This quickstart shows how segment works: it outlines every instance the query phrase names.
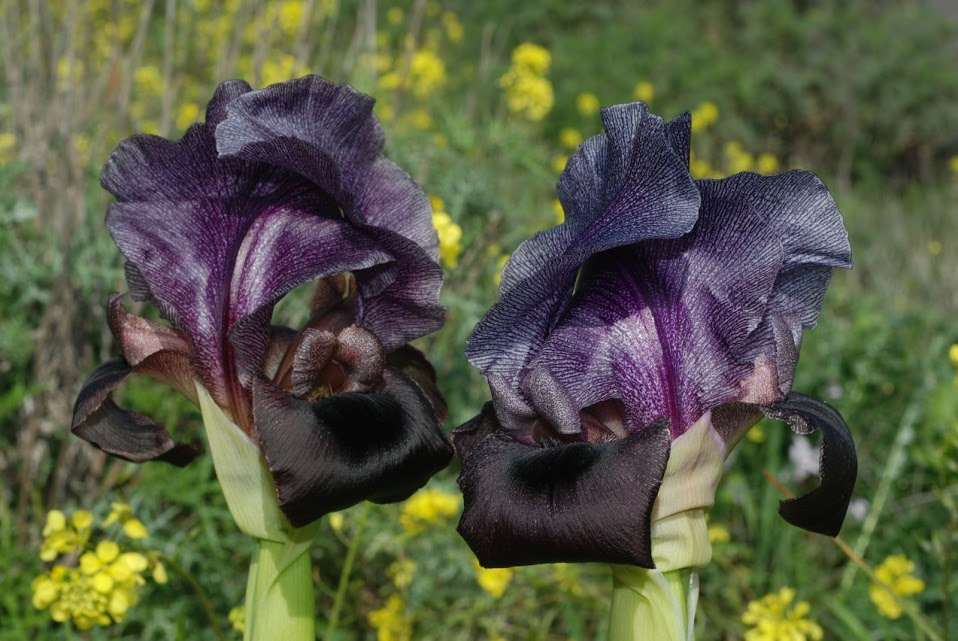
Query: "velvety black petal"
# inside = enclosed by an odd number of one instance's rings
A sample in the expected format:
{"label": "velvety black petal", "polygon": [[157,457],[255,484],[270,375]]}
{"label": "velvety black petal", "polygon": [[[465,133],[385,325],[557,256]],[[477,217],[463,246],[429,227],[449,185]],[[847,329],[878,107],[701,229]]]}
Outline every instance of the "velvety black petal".
{"label": "velvety black petal", "polygon": [[518,442],[501,430],[491,431],[495,420],[490,404],[480,416],[458,430],[454,438],[463,463],[459,481],[466,505],[458,529],[484,567],[502,567],[557,562],[593,562],[631,564],[649,568],[654,567],[651,548],[650,515],[669,458],[670,436],[665,422],[655,423],[620,440],[602,444],[566,443],[544,448]]}
{"label": "velvety black petal", "polygon": [[163,426],[140,414],[122,409],[114,403],[111,397],[112,392],[132,374],[151,369],[168,371],[175,367],[189,371],[188,364],[182,363],[176,366],[175,361],[182,360],[181,356],[169,351],[158,351],[144,358],[135,368],[120,360],[110,361],[97,368],[85,381],[75,403],[71,431],[105,452],[133,462],[144,462],[150,460],[159,460],[179,466],[187,465],[199,453],[196,445],[176,444]]}
{"label": "velvety black petal", "polygon": [[397,371],[388,369],[383,372],[384,388],[377,393],[341,393],[311,403],[288,394],[267,381],[259,379],[253,385],[253,415],[259,441],[277,488],[280,507],[294,526],[303,526],[328,513],[348,507],[362,500],[389,502],[404,500],[450,462],[452,447],[439,428],[430,404],[414,383]]}
{"label": "velvety black petal", "polygon": [[796,433],[809,434],[818,430],[822,435],[819,487],[802,496],[781,502],[779,511],[783,518],[790,523],[807,530],[829,536],[837,536],[841,528],[853,491],[857,475],[857,456],[853,438],[846,423],[838,411],[821,401],[792,391],[783,401],[762,410],[770,417],[787,422]]}
{"label": "velvety black petal", "polygon": [[387,365],[400,371],[416,383],[432,405],[434,413],[440,422],[444,421],[448,414],[448,408],[437,384],[437,377],[435,369],[422,352],[410,345],[406,345],[387,354]]}

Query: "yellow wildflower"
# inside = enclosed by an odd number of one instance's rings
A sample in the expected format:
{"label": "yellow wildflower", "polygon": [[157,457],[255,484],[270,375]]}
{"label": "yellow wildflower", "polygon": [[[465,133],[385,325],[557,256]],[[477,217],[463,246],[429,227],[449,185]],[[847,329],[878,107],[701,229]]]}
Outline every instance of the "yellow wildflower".
{"label": "yellow wildflower", "polygon": [[950,345],[949,352],[949,358],[954,366],[958,368],[958,343]]}
{"label": "yellow wildflower", "polygon": [[948,164],[950,170],[953,174],[958,175],[958,155],[950,157]]}
{"label": "yellow wildflower", "polygon": [[464,33],[464,28],[456,13],[449,11],[445,11],[442,17],[442,20],[446,35],[450,42],[455,44],[462,41]]}
{"label": "yellow wildflower", "polygon": [[66,527],[67,521],[65,514],[59,510],[51,510],[47,515],[45,526],[42,532],[43,536],[47,537],[57,532],[63,531]]}
{"label": "yellow wildflower", "polygon": [[558,586],[565,592],[577,596],[583,595],[584,591],[577,564],[561,563],[557,563],[552,566]]}
{"label": "yellow wildflower", "polygon": [[148,531],[142,522],[138,519],[134,518],[129,518],[123,525],[123,533],[128,537],[132,539],[139,540],[144,539],[148,537]]}
{"label": "yellow wildflower", "polygon": [[552,109],[554,102],[554,94],[551,82],[546,78],[519,67],[512,67],[500,79],[500,86],[505,90],[507,108],[513,113],[519,114],[532,121],[542,120]]}
{"label": "yellow wildflower", "polygon": [[228,619],[233,630],[241,633],[245,633],[245,608],[242,606],[233,607],[228,614]]}
{"label": "yellow wildflower", "polygon": [[563,207],[561,201],[558,199],[554,199],[552,202],[552,206],[556,224],[559,225],[564,223],[565,219],[565,215]]}
{"label": "yellow wildflower", "polygon": [[756,424],[746,433],[746,437],[750,442],[757,443],[763,443],[766,439],[766,435],[764,429],[760,424]]}
{"label": "yellow wildflower", "polygon": [[428,130],[433,124],[432,118],[426,110],[421,108],[417,108],[408,113],[405,118],[411,127],[418,130]]}
{"label": "yellow wildflower", "polygon": [[415,494],[403,504],[400,516],[400,523],[405,531],[410,534],[417,534],[425,531],[427,527],[452,517],[457,514],[459,507],[459,497],[454,494],[437,489],[424,489]]}
{"label": "yellow wildflower", "polygon": [[120,550],[118,545],[114,541],[108,540],[103,540],[98,543],[95,550],[97,559],[103,563],[109,563],[115,560],[119,556]]}
{"label": "yellow wildflower", "polygon": [[294,35],[298,32],[305,17],[304,12],[304,2],[301,0],[287,0],[279,5],[277,12],[277,21],[282,31],[288,35]]}
{"label": "yellow wildflower", "polygon": [[550,166],[554,172],[561,174],[564,171],[568,161],[568,156],[563,154],[554,155],[550,163]]}
{"label": "yellow wildflower", "polygon": [[402,84],[402,78],[398,72],[388,72],[379,77],[377,83],[380,89],[390,91],[398,89]]}
{"label": "yellow wildflower", "polygon": [[724,152],[730,173],[738,173],[748,171],[752,169],[754,164],[754,160],[752,154],[746,151],[741,144],[735,141],[729,141],[724,146]]}
{"label": "yellow wildflower", "polygon": [[283,54],[279,56],[271,57],[264,61],[261,70],[261,85],[266,86],[286,81],[299,74],[295,57],[289,54]]}
{"label": "yellow wildflower", "polygon": [[759,155],[756,164],[756,168],[759,173],[767,175],[776,173],[780,167],[778,159],[771,153],[766,152]]}
{"label": "yellow wildflower", "polygon": [[107,517],[103,522],[104,527],[108,527],[114,523],[123,522],[132,517],[132,509],[128,504],[120,502],[113,502],[111,505],[111,510]]}
{"label": "yellow wildflower", "polygon": [[512,53],[512,64],[514,69],[525,71],[535,75],[544,75],[549,70],[551,63],[551,55],[548,49],[532,43],[526,42],[517,46]]}
{"label": "yellow wildflower", "polygon": [[646,81],[640,81],[635,86],[633,94],[634,98],[637,100],[648,103],[654,99],[655,93],[654,85],[650,82]]}
{"label": "yellow wildflower", "polygon": [[403,23],[404,17],[404,12],[402,8],[397,6],[398,7],[391,7],[386,13],[387,22],[392,25],[397,26]]}
{"label": "yellow wildflower", "polygon": [[391,563],[388,569],[388,573],[394,584],[400,590],[404,589],[410,585],[416,569],[416,563],[410,559],[401,559]]}
{"label": "yellow wildflower", "polygon": [[332,529],[337,533],[342,531],[344,524],[344,515],[340,512],[335,512],[329,515],[329,522]]}
{"label": "yellow wildflower", "polygon": [[515,571],[511,568],[484,568],[479,564],[478,560],[474,559],[473,565],[477,582],[483,590],[498,600],[503,595],[512,579]]}
{"label": "yellow wildflower", "polygon": [[869,588],[869,597],[884,617],[891,619],[897,619],[902,615],[903,609],[898,597],[907,597],[923,592],[926,583],[914,575],[914,563],[901,553],[887,557],[875,570],[875,576],[878,582],[872,582]]}
{"label": "yellow wildflower", "polygon": [[160,95],[163,90],[163,79],[160,71],[155,65],[145,65],[136,69],[134,73],[134,78],[138,92],[143,93]]}
{"label": "yellow wildflower", "polygon": [[720,524],[709,525],[707,532],[710,543],[726,543],[730,541],[730,534],[727,528]]}
{"label": "yellow wildflower", "polygon": [[752,628],[745,633],[744,641],[820,641],[823,637],[823,631],[817,623],[807,617],[811,609],[807,602],[801,601],[791,606],[796,593],[792,588],[784,587],[777,592],[766,595],[762,599],[750,602],[741,620]]}
{"label": "yellow wildflower", "polygon": [[153,580],[158,584],[166,584],[168,581],[168,577],[165,566],[162,562],[156,561],[153,566],[152,575]]}
{"label": "yellow wildflower", "polygon": [[412,637],[412,619],[405,614],[406,604],[402,597],[394,594],[389,597],[383,607],[370,612],[367,618],[369,622],[377,632],[377,641],[409,641]]}
{"label": "yellow wildflower", "polygon": [[692,131],[700,131],[708,128],[717,121],[719,113],[717,106],[712,101],[704,101],[697,106],[692,112],[692,124],[691,122]]}
{"label": "yellow wildflower", "polygon": [[598,97],[594,93],[588,92],[582,92],[577,95],[576,100],[576,106],[579,112],[584,116],[592,116],[599,112],[600,104]]}
{"label": "yellow wildflower", "polygon": [[706,161],[693,157],[690,162],[690,172],[693,177],[699,179],[707,178],[713,175],[714,171],[710,164]]}
{"label": "yellow wildflower", "polygon": [[177,113],[176,120],[176,125],[179,129],[184,130],[199,119],[200,115],[200,109],[198,104],[194,102],[188,102],[181,105]]}
{"label": "yellow wildflower", "polygon": [[559,134],[560,143],[565,147],[571,150],[577,149],[576,148],[583,143],[583,135],[577,128],[567,127],[561,130]]}
{"label": "yellow wildflower", "polygon": [[433,202],[433,224],[437,231],[439,239],[439,252],[443,263],[449,268],[455,268],[458,264],[458,259],[462,249],[461,241],[462,237],[462,229],[444,209],[442,199],[436,198]]}
{"label": "yellow wildflower", "polygon": [[16,135],[10,132],[2,132],[0,135],[0,164],[7,162],[14,157],[12,153],[16,147],[17,141]]}
{"label": "yellow wildflower", "polygon": [[427,97],[446,83],[446,72],[444,63],[433,50],[421,49],[414,53],[410,62],[409,75],[409,83],[413,94],[421,98]]}
{"label": "yellow wildflower", "polygon": [[940,255],[943,249],[943,246],[941,242],[937,240],[930,240],[927,246],[929,254],[932,256],[936,256]]}

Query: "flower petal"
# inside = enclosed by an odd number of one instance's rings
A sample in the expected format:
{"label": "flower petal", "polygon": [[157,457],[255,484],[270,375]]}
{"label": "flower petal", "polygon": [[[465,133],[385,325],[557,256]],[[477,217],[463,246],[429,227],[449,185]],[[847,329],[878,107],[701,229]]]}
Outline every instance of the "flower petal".
{"label": "flower petal", "polygon": [[446,420],[448,413],[447,405],[438,387],[436,371],[432,365],[421,351],[410,345],[404,346],[387,354],[387,365],[401,372],[416,384],[432,405],[433,411],[440,423]]}
{"label": "flower petal", "polygon": [[670,444],[669,430],[664,422],[652,424],[620,440],[602,444],[566,443],[544,448],[518,442],[497,428],[491,405],[487,404],[481,415],[455,432],[454,439],[463,464],[459,480],[465,507],[458,529],[484,567],[502,567],[557,562],[587,562],[622,563],[654,568],[651,546],[650,518],[658,489],[667,464]]}
{"label": "flower petal", "polygon": [[689,232],[697,219],[700,197],[681,156],[672,146],[663,121],[638,103],[607,108],[601,112],[606,133],[588,139],[570,160],[557,188],[566,214],[566,223],[528,239],[514,253],[502,275],[501,299],[477,325],[466,350],[470,361],[487,375],[498,374],[515,383],[519,372],[539,346],[570,299],[578,270],[596,253],[648,239],[674,238]]}
{"label": "flower petal", "polygon": [[440,430],[428,401],[410,380],[394,370],[383,371],[385,386],[381,392],[337,394],[312,403],[291,396],[267,381],[258,378],[253,385],[253,413],[260,444],[277,487],[280,507],[294,526],[303,526],[327,513],[343,509],[363,500],[391,502],[405,499],[447,464],[452,454],[452,448]]}
{"label": "flower petal", "polygon": [[[694,231],[683,238],[642,243],[596,257],[580,280],[577,297],[528,370],[545,367],[572,398],[578,410],[610,398],[623,401],[630,427],[642,426],[663,416],[669,419],[676,437],[709,409],[734,401],[762,404],[776,403],[788,392],[803,330],[815,323],[831,268],[850,266],[848,242],[838,210],[822,183],[808,172],[793,172],[772,178],[744,173],[726,180],[701,182],[702,210]],[[530,397],[530,402],[539,409],[550,400]]]}
{"label": "flower petal", "polygon": [[71,431],[105,452],[133,462],[159,460],[179,466],[186,466],[199,453],[196,445],[176,444],[163,426],[140,414],[124,410],[115,404],[111,397],[112,392],[132,374],[162,372],[164,376],[190,376],[190,367],[184,356],[167,350],[161,350],[151,354],[132,367],[121,360],[110,361],[97,368],[85,381],[75,403]]}
{"label": "flower petal", "polygon": [[803,496],[781,502],[779,512],[786,521],[803,529],[833,537],[838,535],[850,502],[857,475],[857,455],[853,439],[846,423],[838,411],[821,401],[792,391],[782,402],[762,409],[768,417],[784,421],[798,434],[810,434],[816,430],[822,433],[819,486]]}

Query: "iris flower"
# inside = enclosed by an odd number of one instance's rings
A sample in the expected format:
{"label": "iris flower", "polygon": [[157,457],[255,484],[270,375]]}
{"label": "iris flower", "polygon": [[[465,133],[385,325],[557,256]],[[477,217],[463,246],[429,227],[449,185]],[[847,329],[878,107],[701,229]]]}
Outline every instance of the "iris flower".
{"label": "iris flower", "polygon": [[[162,324],[128,312],[122,294],[111,297],[107,319],[123,356],[98,367],[85,382],[75,405],[72,432],[108,453],[132,461],[158,460],[185,466],[199,453],[196,445],[176,442],[165,427],[145,416],[120,408],[110,395],[132,375],[147,375],[178,390],[201,406],[214,463],[229,506],[241,529],[263,541],[247,594],[248,638],[312,638],[312,592],[308,557],[309,525],[325,514],[365,500],[391,502],[405,499],[448,463],[453,450],[438,426],[446,411],[429,362],[408,342],[440,328],[444,317],[438,299],[442,276],[428,198],[406,173],[382,155],[383,132],[372,113],[373,100],[348,88],[310,76],[254,91],[241,80],[221,83],[207,107],[205,123],[194,124],[178,142],[154,136],[136,136],[118,145],[103,170],[101,184],[116,197],[105,224],[123,255],[130,298],[151,304],[167,322]],[[308,323],[300,332],[271,323],[274,305],[295,287],[316,280]],[[269,608],[270,593],[300,594],[299,631],[291,629],[277,611],[296,609],[285,603],[257,616],[256,608]],[[295,573],[292,591],[282,582]]]}
{"label": "iris flower", "polygon": [[[835,535],[840,528],[856,476],[855,448],[843,419],[828,405],[791,390],[802,333],[815,324],[832,268],[850,267],[850,250],[841,215],[823,183],[810,172],[792,171],[775,177],[744,173],[719,180],[693,180],[688,172],[691,119],[687,114],[667,123],[637,102],[602,110],[604,133],[587,140],[570,160],[557,185],[566,221],[523,242],[505,268],[499,300],[476,326],[466,353],[490,384],[492,400],[453,436],[463,464],[460,479],[466,506],[458,529],[485,567],[496,567],[551,562],[602,562],[615,564],[612,638],[686,639],[684,629],[676,631],[669,615],[647,610],[641,624],[633,614],[639,600],[655,601],[657,592],[685,615],[689,585],[676,585],[675,573],[709,561],[706,520],[726,457],[747,429],[764,414],[787,421],[798,433],[823,433],[821,487],[780,507],[785,520],[812,531]],[[616,615],[616,600],[631,603],[625,615]]]}

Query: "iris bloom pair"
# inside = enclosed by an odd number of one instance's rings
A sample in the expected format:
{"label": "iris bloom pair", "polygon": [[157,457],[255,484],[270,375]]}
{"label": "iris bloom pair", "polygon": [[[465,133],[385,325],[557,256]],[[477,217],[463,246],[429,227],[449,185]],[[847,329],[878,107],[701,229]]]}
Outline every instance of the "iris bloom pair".
{"label": "iris bloom pair", "polygon": [[[466,353],[489,381],[493,401],[455,434],[466,506],[459,530],[486,567],[558,561],[598,561],[650,567],[659,562],[653,541],[680,530],[653,527],[708,508],[727,452],[762,412],[787,420],[801,431],[823,430],[822,487],[782,507],[788,521],[832,535],[840,526],[855,477],[854,449],[842,419],[825,405],[789,391],[803,330],[815,323],[831,269],[849,266],[849,247],[839,212],[821,182],[806,172],[697,181],[689,177],[689,115],[666,123],[637,103],[603,110],[604,133],[587,141],[570,160],[558,186],[567,221],[526,241],[514,254],[503,274],[501,299],[475,329]],[[208,106],[205,123],[193,125],[179,142],[139,135],[119,145],[104,169],[101,183],[116,196],[106,224],[124,257],[130,297],[150,303],[168,323],[160,324],[127,312],[119,294],[109,301],[109,323],[123,355],[93,372],[76,401],[73,432],[107,452],[132,461],[162,460],[181,466],[196,456],[197,446],[175,442],[163,425],[115,405],[110,393],[132,375],[146,375],[169,384],[202,405],[207,423],[226,423],[234,446],[252,448],[290,531],[362,500],[389,502],[406,498],[449,462],[453,450],[438,426],[446,413],[432,367],[409,342],[441,327],[440,270],[428,199],[407,174],[382,156],[383,136],[367,97],[312,76],[254,91],[243,82],[222,83]],[[273,307],[290,290],[316,280],[309,322],[300,332],[272,324]],[[229,500],[231,480],[217,457],[218,439],[210,432],[214,460]],[[662,559],[681,568],[703,561],[688,551]],[[697,516],[685,530],[705,527]]]}

